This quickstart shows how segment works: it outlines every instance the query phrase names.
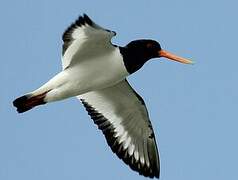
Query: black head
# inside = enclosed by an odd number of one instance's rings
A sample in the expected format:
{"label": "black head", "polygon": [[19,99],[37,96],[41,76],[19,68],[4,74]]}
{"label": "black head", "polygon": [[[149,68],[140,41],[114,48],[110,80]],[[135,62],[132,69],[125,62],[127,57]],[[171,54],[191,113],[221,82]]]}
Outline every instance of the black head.
{"label": "black head", "polygon": [[142,67],[144,63],[150,59],[154,58],[159,57],[159,54],[158,53],[161,49],[161,47],[159,43],[153,40],[149,40],[141,39],[143,40],[138,40],[132,41],[124,47],[120,47],[120,51],[123,56],[124,63],[129,73],[132,73],[136,71]]}
{"label": "black head", "polygon": [[172,60],[178,61],[182,63],[186,63],[188,64],[192,63],[191,61],[177,56],[169,52],[162,49],[161,48],[160,44],[156,41],[147,39],[141,39],[143,40],[138,40],[132,41],[124,47],[120,47],[120,51],[123,57],[124,63],[128,72],[132,73],[136,71],[141,68],[144,64],[146,62],[150,59],[154,58],[165,57]]}
{"label": "black head", "polygon": [[150,58],[155,58],[159,57],[158,51],[159,52],[161,50],[161,46],[160,45],[157,41],[152,40],[148,40],[144,39],[142,40],[138,40],[132,41],[125,47],[132,51],[136,51],[140,56],[147,60],[152,59]]}

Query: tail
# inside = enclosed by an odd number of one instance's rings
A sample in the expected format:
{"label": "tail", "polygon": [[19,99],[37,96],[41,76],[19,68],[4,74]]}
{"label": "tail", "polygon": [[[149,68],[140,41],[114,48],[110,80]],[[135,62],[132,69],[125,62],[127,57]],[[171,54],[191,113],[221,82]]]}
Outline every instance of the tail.
{"label": "tail", "polygon": [[45,93],[38,95],[34,96],[30,95],[25,95],[18,98],[13,101],[13,105],[17,108],[18,113],[22,113],[27,111],[35,107],[36,106],[41,105],[47,103],[44,100],[44,99],[46,95],[46,93]]}

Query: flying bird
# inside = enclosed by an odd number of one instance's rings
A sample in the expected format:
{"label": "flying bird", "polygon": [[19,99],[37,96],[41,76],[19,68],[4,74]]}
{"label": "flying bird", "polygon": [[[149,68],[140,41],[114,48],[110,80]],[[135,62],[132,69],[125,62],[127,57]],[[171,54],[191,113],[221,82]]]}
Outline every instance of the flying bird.
{"label": "flying bird", "polygon": [[192,61],[175,55],[161,48],[160,44],[156,40],[145,39],[135,40],[122,47],[112,44],[110,39],[117,34],[94,23],[86,14],[82,15],[76,21],[67,28],[63,35],[62,62],[62,71],[60,72],[39,88],[14,100],[13,104],[20,114],[37,106],[64,99],[76,96],[79,99],[94,122],[103,133],[108,144],[114,153],[135,171],[147,177],[160,177],[160,164],[159,155],[154,133],[145,103],[142,98],[130,85],[126,79],[129,75],[137,71],[150,59],[163,57],[183,63],[191,65]]}

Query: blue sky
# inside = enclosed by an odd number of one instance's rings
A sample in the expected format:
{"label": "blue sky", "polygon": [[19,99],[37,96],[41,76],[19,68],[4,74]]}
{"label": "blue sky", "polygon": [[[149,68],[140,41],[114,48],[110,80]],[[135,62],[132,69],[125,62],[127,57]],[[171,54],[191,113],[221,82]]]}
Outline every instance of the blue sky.
{"label": "blue sky", "polygon": [[238,3],[234,0],[205,1],[178,0],[154,1],[156,0],[131,1],[122,0],[115,2],[109,1],[75,0],[61,1],[51,0],[34,1],[26,0],[17,1],[10,0],[1,3],[0,11],[1,31],[1,53],[0,80],[2,84],[0,89],[1,95],[0,112],[0,180],[42,180],[115,179],[147,179],[130,170],[111,152],[102,134],[93,123],[78,100],[74,98],[40,107],[23,114],[17,114],[11,103],[17,97],[38,87],[61,70],[61,36],[65,29],[82,13],[86,13],[96,22],[101,25],[117,32],[117,36],[112,40],[115,44],[124,45],[132,40],[142,38],[152,38],[158,40],[163,48],[182,56],[190,58],[197,62],[194,66],[186,65],[160,59],[156,59],[149,62],[139,71],[129,78],[130,83],[145,100],[156,135],[161,157],[161,180],[190,180],[211,179],[222,180],[226,179],[237,180],[238,145],[237,141],[238,133],[237,129],[238,125],[237,109],[238,105],[238,82],[237,38],[238,26],[237,21],[238,13],[237,9]]}

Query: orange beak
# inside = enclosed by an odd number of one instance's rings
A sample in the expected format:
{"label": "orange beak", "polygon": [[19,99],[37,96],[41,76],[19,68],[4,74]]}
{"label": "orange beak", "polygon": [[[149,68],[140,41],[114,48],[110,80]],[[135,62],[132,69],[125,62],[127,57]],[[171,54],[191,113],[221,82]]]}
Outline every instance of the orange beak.
{"label": "orange beak", "polygon": [[192,64],[194,63],[190,60],[185,58],[180,57],[169,52],[164,50],[161,50],[158,52],[159,56],[160,57],[164,57],[169,59],[172,60],[182,63],[187,64]]}

